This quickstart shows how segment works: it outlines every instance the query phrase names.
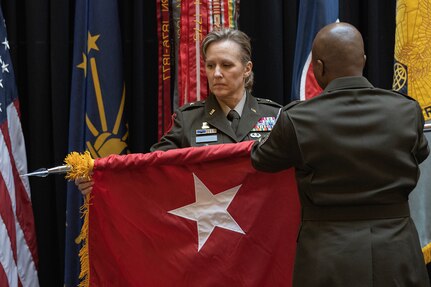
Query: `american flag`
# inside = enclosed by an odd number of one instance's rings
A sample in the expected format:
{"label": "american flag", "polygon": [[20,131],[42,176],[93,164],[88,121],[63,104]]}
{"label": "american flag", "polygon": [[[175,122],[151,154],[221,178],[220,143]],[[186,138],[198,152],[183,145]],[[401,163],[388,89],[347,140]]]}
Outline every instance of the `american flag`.
{"label": "american flag", "polygon": [[30,194],[30,186],[27,178],[23,178],[19,175],[26,173],[27,169],[25,145],[20,120],[18,95],[9,51],[9,43],[7,38],[6,27],[2,12],[0,11],[0,119],[0,286],[4,287],[25,286],[39,286],[37,271],[38,259],[35,229]]}

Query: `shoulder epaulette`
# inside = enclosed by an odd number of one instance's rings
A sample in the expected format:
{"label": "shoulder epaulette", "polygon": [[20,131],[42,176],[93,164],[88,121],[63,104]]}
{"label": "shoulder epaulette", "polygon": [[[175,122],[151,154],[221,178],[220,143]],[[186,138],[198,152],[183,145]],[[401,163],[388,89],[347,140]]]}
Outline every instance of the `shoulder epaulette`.
{"label": "shoulder epaulette", "polygon": [[300,103],[302,102],[300,100],[296,100],[294,101],[293,101],[283,107],[283,111],[289,110],[291,108]]}
{"label": "shoulder epaulette", "polygon": [[415,101],[416,101],[416,100],[408,95],[403,93],[399,91],[394,90],[390,90],[393,92],[401,95],[408,99]]}
{"label": "shoulder epaulette", "polygon": [[179,108],[180,111],[192,110],[197,108],[204,107],[205,101],[196,101],[198,102],[194,102],[188,103]]}
{"label": "shoulder epaulette", "polygon": [[265,104],[280,108],[283,106],[269,99],[257,98],[256,99],[259,104]]}

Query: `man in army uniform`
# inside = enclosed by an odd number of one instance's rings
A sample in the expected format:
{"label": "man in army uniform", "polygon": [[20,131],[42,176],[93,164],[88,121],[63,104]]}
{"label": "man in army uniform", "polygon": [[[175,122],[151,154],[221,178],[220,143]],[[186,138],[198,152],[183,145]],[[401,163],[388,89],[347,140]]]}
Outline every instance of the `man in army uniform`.
{"label": "man in army uniform", "polygon": [[401,94],[373,87],[362,75],[365,59],[363,40],[358,30],[346,23],[334,23],[325,27],[316,35],[312,50],[313,71],[317,81],[324,90],[321,95],[306,101],[287,105],[280,115],[269,137],[254,145],[252,152],[252,163],[258,170],[275,172],[295,166],[299,194],[302,208],[302,219],[298,237],[293,282],[293,287],[307,287],[422,286],[429,286],[429,281],[415,226],[409,214],[408,197],[419,179],[419,165],[429,154],[428,144],[423,132],[424,121],[421,109],[416,101]]}

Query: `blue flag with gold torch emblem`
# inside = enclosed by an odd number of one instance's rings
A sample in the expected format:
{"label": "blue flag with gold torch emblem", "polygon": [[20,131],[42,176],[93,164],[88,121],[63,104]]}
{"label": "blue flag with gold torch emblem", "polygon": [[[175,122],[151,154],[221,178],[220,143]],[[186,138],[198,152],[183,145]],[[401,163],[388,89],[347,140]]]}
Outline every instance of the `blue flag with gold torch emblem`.
{"label": "blue flag with gold torch emblem", "polygon": [[[128,133],[124,111],[126,92],[123,80],[121,34],[119,20],[117,0],[77,0],[76,4],[74,40],[74,51],[72,67],[72,78],[69,131],[69,151],[89,151],[93,158],[103,157],[112,154],[127,153],[127,141]],[[81,269],[80,264],[79,251],[86,244],[78,240],[82,224],[80,209],[83,203],[82,196],[73,183],[69,183],[67,193],[66,236],[65,265],[65,286],[76,286],[86,280],[79,277]]]}

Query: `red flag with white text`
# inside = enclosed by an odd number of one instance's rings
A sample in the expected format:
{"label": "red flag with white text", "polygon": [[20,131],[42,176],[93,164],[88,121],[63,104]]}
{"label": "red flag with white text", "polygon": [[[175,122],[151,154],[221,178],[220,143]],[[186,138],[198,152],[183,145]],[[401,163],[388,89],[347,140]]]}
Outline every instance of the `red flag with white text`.
{"label": "red flag with white text", "polygon": [[89,257],[90,286],[255,286],[291,286],[292,273],[299,219],[299,203],[293,169],[273,174],[258,172],[251,166],[250,153],[252,142],[170,150],[166,152],[158,151],[152,153],[105,157],[95,161],[93,178],[95,182],[89,207],[88,253]]}

